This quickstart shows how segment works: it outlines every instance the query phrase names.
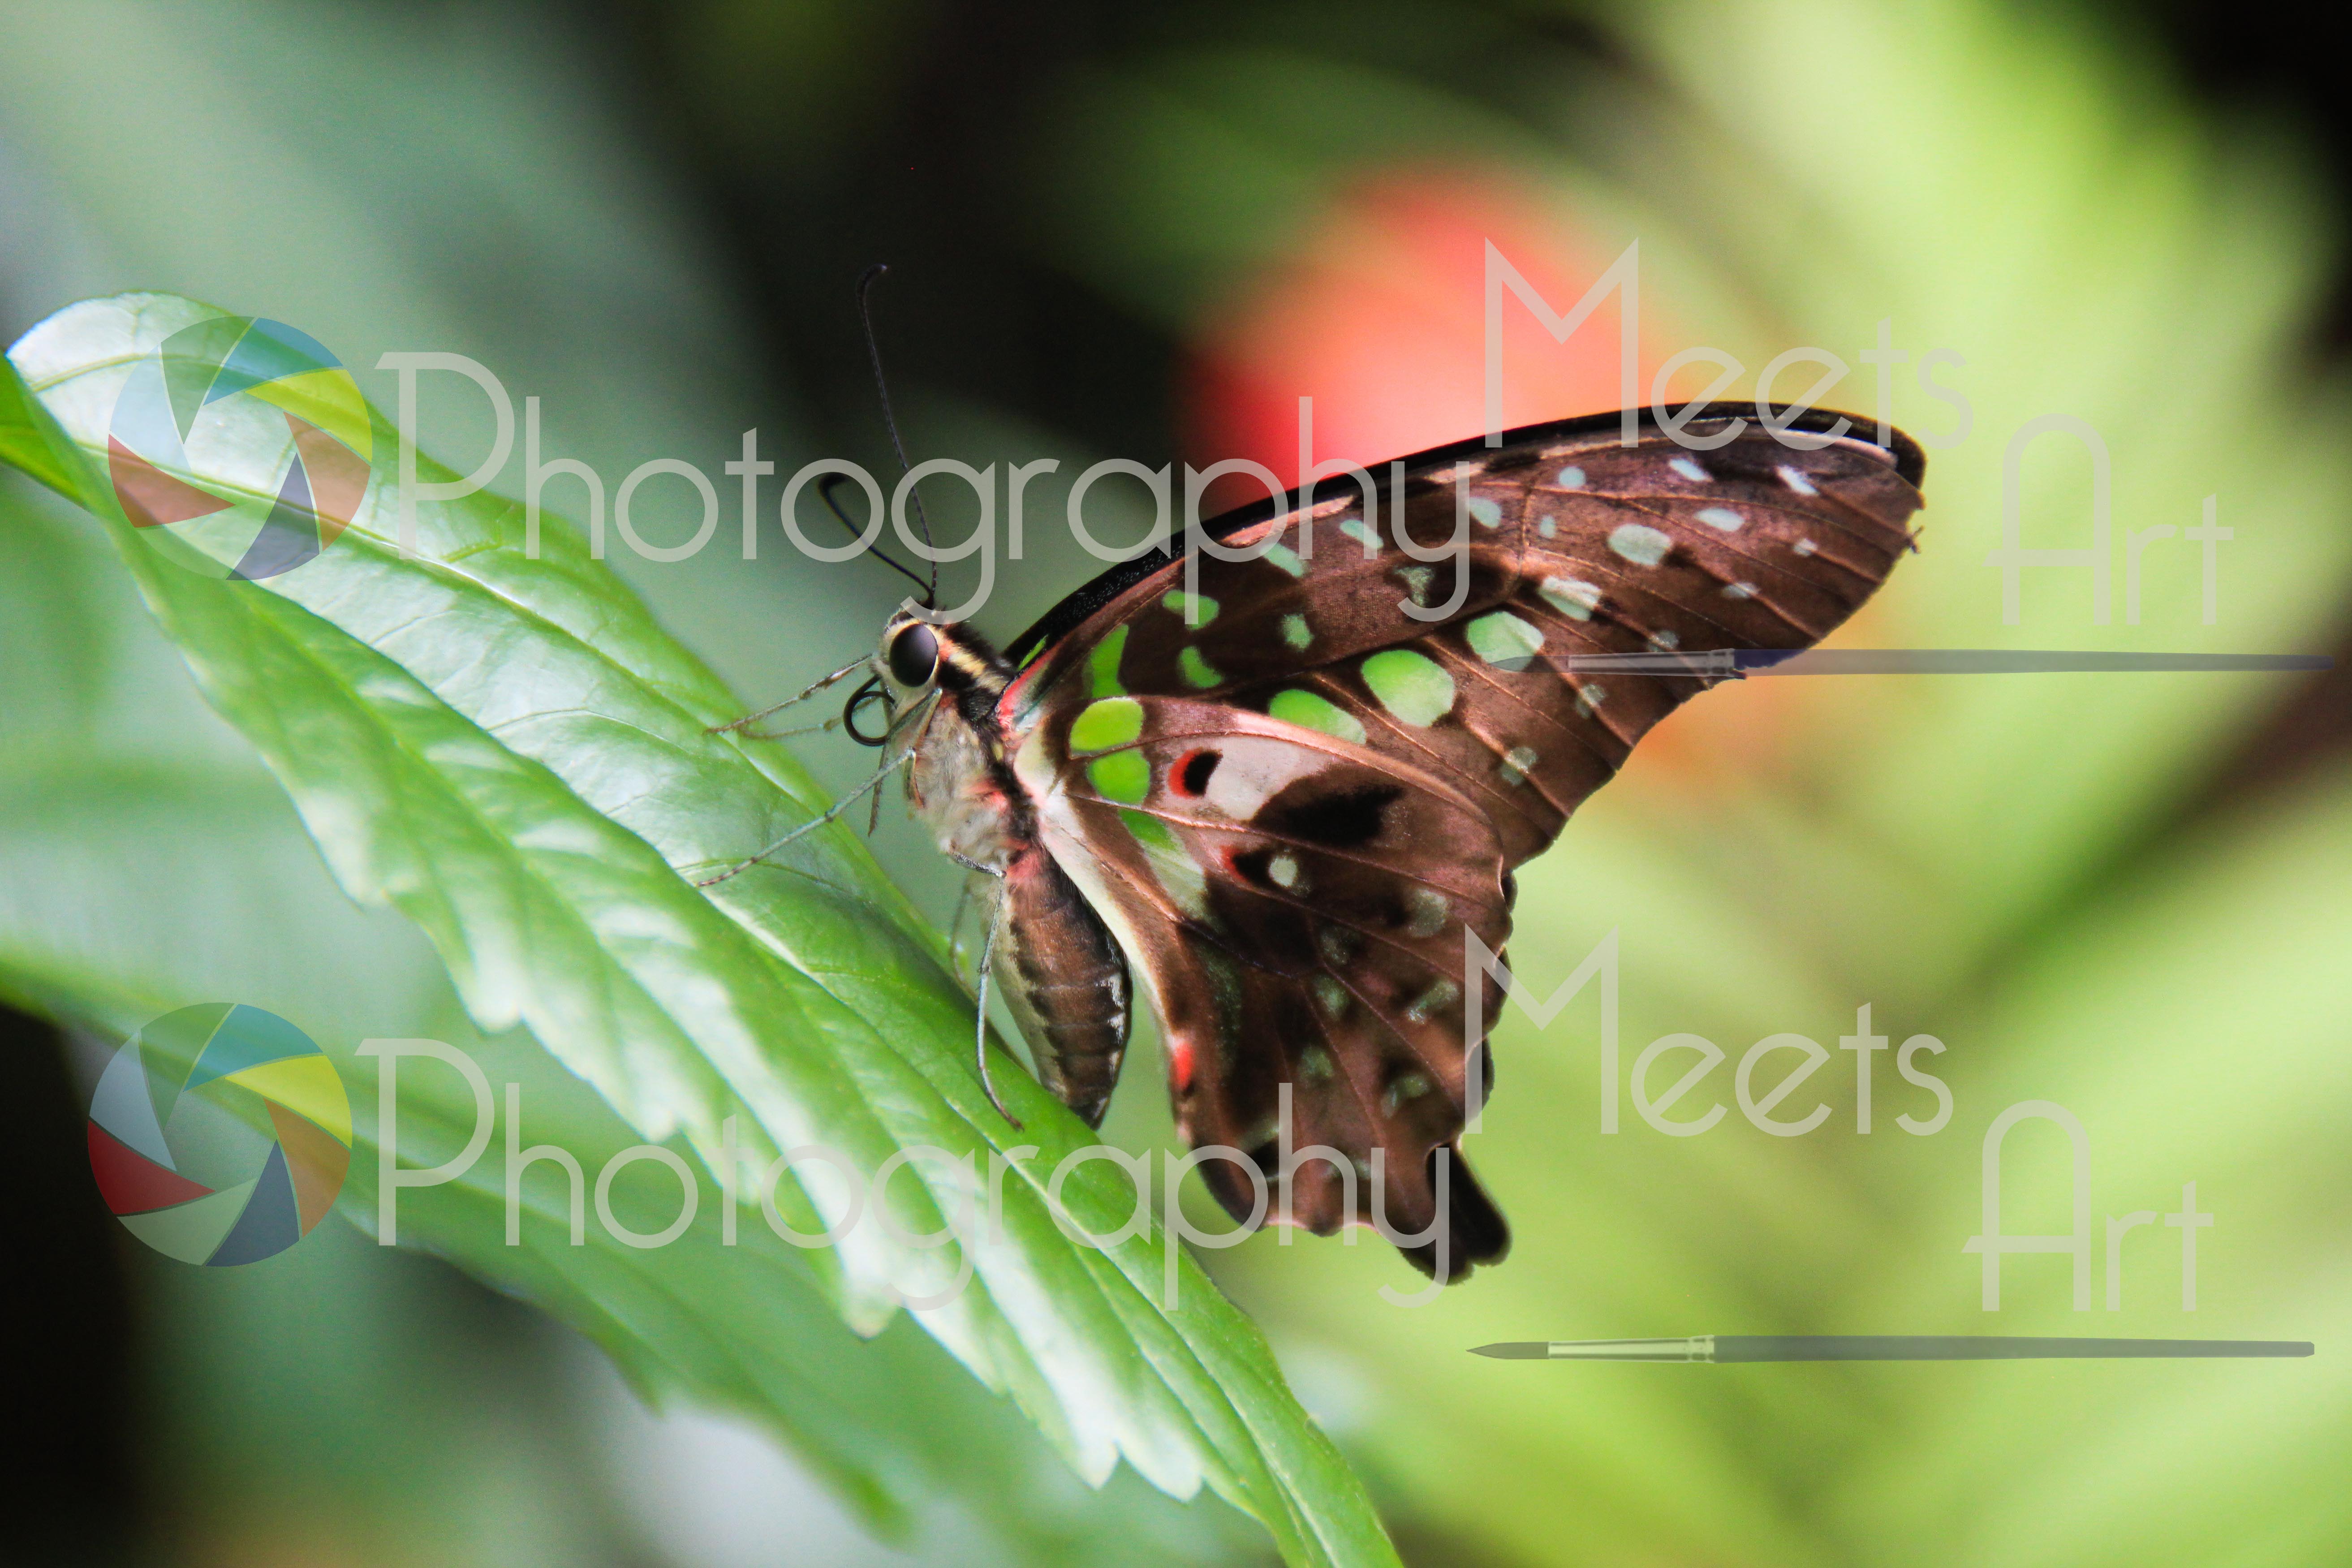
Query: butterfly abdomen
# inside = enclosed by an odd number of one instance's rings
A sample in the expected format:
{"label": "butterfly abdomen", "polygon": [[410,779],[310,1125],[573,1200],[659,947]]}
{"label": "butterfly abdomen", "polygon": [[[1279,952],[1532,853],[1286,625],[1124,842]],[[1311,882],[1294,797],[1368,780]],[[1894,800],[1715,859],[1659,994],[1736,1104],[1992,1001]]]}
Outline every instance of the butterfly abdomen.
{"label": "butterfly abdomen", "polygon": [[1040,1082],[1091,1126],[1100,1125],[1119,1074],[1132,1016],[1129,970],[1111,934],[1075,885],[1041,845],[1033,840],[1016,847],[1003,874],[1003,923],[998,941],[997,974],[1023,1033],[1032,1047]]}

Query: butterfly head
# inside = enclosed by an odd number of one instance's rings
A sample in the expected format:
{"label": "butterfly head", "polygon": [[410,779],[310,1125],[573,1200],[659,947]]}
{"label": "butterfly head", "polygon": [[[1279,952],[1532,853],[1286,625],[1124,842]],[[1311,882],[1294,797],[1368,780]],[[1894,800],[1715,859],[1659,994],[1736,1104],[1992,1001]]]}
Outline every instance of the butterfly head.
{"label": "butterfly head", "polygon": [[883,630],[875,662],[877,672],[883,679],[895,708],[927,696],[938,680],[942,664],[942,644],[939,628],[903,612],[893,616]]}
{"label": "butterfly head", "polygon": [[902,610],[886,622],[873,661],[874,675],[853,695],[845,717],[851,734],[866,744],[880,744],[882,737],[868,736],[857,728],[856,712],[867,703],[881,700],[896,719],[940,693],[968,711],[984,710],[1003,690],[1009,676],[1001,655],[961,623],[935,625]]}

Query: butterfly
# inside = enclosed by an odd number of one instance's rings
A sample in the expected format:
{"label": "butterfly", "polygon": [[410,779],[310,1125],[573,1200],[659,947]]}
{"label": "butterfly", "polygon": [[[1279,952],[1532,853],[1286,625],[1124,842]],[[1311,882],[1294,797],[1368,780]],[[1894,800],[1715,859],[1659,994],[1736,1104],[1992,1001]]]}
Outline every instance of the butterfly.
{"label": "butterfly", "polygon": [[[1618,413],[1535,426],[1394,460],[1373,506],[1349,476],[1226,513],[1202,527],[1231,560],[1202,551],[1196,574],[1167,546],[1103,573],[1001,651],[965,624],[934,624],[906,605],[887,622],[875,655],[827,678],[869,672],[839,723],[895,748],[911,805],[944,853],[993,886],[981,967],[982,1080],[991,973],[1029,1043],[1040,1082],[1090,1125],[1099,1125],[1119,1077],[1139,984],[1159,1024],[1173,1116],[1188,1144],[1240,1150],[1270,1181],[1265,1194],[1229,1160],[1200,1164],[1211,1190],[1239,1223],[1291,1223],[1326,1236],[1349,1224],[1377,1224],[1422,1270],[1450,1280],[1505,1257],[1508,1226],[1460,1156],[1467,1106],[1493,1082],[1484,1036],[1503,998],[1465,933],[1500,955],[1510,937],[1515,868],[1550,845],[1578,805],[1615,773],[1640,736],[1714,679],[1702,660],[1631,658],[1600,675],[1570,665],[1576,658],[1808,647],[1848,619],[1911,546],[1925,458],[1910,438],[1822,410],[1789,417],[1790,441],[1713,406],[1680,415],[1680,440],[1645,415],[1627,446]],[[858,731],[860,708],[878,700],[891,714],[881,738]],[[1294,1150],[1320,1150],[1280,1179],[1281,1116]]]}

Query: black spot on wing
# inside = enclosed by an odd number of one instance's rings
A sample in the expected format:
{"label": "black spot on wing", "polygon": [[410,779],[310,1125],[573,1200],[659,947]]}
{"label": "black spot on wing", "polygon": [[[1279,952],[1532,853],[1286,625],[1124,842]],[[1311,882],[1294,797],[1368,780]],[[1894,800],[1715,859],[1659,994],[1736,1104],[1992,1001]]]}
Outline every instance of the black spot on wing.
{"label": "black spot on wing", "polygon": [[1275,851],[1266,847],[1258,847],[1233,854],[1230,862],[1235,873],[1248,882],[1262,889],[1274,885],[1267,868]]}
{"label": "black spot on wing", "polygon": [[1221,753],[1211,750],[1199,750],[1187,754],[1174,773],[1180,793],[1194,797],[1203,795],[1221,760]]}
{"label": "black spot on wing", "polygon": [[1334,849],[1356,848],[1371,842],[1381,835],[1387,808],[1403,795],[1402,788],[1393,784],[1367,784],[1341,791],[1316,790],[1294,799],[1296,786],[1276,796],[1258,812],[1254,825],[1274,835]]}

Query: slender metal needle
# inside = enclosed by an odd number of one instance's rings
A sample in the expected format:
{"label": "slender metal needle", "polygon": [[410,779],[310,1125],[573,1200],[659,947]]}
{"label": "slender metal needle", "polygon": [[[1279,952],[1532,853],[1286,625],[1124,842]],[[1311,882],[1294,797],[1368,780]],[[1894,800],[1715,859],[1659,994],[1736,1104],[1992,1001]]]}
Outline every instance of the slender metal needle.
{"label": "slender metal needle", "polygon": [[1815,648],[1811,649],[1718,649],[1625,653],[1548,655],[1500,661],[1497,667],[1513,673],[1537,664],[1575,674],[1627,673],[1718,680],[1766,676],[2309,671],[2332,668],[2333,659],[2324,655],[2220,654],[2087,650]]}
{"label": "slender metal needle", "polygon": [[1678,1338],[1500,1342],[1472,1348],[1472,1352],[1493,1358],[1633,1362],[1736,1363],[1843,1361],[1965,1361],[2054,1359],[2173,1359],[2309,1357],[2315,1352],[2311,1342],[2139,1339],[2003,1336],[1864,1335],[1702,1335]]}

